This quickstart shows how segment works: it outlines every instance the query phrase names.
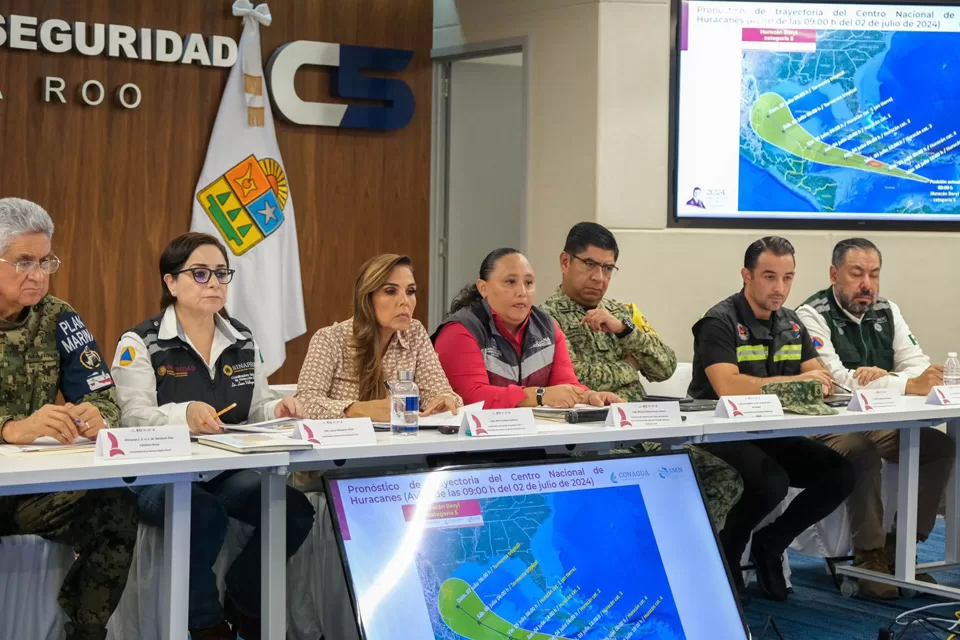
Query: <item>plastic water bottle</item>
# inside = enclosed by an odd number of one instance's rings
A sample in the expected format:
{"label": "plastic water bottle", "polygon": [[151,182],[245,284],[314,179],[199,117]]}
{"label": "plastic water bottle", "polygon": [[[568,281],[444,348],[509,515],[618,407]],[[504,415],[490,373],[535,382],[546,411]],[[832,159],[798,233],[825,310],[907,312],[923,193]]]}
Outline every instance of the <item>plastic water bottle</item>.
{"label": "plastic water bottle", "polygon": [[956,352],[949,352],[947,359],[944,365],[944,386],[960,386],[960,360],[958,357]]}
{"label": "plastic water bottle", "polygon": [[413,372],[401,370],[398,374],[398,381],[390,384],[391,408],[391,430],[394,435],[417,435],[418,430],[420,390],[413,379]]}

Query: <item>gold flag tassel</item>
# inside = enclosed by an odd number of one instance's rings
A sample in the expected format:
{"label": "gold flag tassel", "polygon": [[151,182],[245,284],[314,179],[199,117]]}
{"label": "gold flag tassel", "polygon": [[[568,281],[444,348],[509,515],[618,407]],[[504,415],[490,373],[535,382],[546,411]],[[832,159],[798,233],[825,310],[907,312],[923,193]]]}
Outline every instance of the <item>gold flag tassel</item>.
{"label": "gold flag tassel", "polygon": [[[246,94],[260,98],[259,102],[263,102],[262,98],[263,94],[263,78],[260,76],[253,76],[244,74],[244,90]],[[265,107],[261,106],[253,106],[248,104],[248,126],[255,127],[263,127],[265,123]]]}

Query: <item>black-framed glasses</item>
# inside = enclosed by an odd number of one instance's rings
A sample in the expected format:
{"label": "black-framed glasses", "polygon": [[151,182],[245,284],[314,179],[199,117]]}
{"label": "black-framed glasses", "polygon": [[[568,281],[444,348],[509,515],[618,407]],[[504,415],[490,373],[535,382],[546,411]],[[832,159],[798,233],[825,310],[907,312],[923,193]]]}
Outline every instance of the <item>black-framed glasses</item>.
{"label": "black-framed glasses", "polygon": [[620,269],[614,264],[605,264],[597,262],[591,259],[584,259],[571,253],[571,257],[581,262],[589,272],[593,273],[599,270],[602,270],[604,276],[611,277]]}
{"label": "black-framed glasses", "polygon": [[57,271],[61,265],[60,259],[52,254],[38,261],[34,260],[27,260],[11,261],[0,258],[0,262],[8,264],[15,267],[17,274],[29,274],[39,270],[48,275]]}
{"label": "black-framed glasses", "polygon": [[187,268],[171,274],[177,276],[183,273],[190,273],[197,284],[207,284],[212,274],[220,284],[229,284],[235,274],[235,270],[231,269],[216,269],[212,270],[207,268]]}

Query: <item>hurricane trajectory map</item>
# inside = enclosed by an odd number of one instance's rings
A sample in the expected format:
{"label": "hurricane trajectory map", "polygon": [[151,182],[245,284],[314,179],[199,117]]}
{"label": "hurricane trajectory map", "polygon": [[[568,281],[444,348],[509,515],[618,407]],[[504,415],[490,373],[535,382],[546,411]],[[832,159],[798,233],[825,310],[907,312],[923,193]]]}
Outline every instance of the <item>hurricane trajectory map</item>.
{"label": "hurricane trajectory map", "polygon": [[741,210],[791,212],[897,214],[960,214],[960,169],[958,125],[954,110],[960,95],[960,33],[903,31],[816,30],[816,51],[747,50],[742,53],[739,189]]}
{"label": "hurricane trajectory map", "polygon": [[494,640],[517,639],[533,640],[658,638],[664,640],[685,639],[683,630],[639,486],[633,486],[479,499],[483,523],[479,526],[427,530],[415,560],[436,640]]}

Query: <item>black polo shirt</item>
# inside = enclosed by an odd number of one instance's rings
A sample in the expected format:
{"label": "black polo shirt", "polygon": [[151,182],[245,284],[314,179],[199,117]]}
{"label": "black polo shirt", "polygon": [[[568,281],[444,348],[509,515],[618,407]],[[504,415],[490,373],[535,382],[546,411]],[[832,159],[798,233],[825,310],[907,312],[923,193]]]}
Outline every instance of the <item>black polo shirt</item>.
{"label": "black polo shirt", "polygon": [[809,334],[794,311],[784,308],[772,313],[768,321],[757,320],[742,291],[713,306],[693,327],[694,341],[693,376],[688,392],[691,397],[714,399],[718,398],[704,370],[708,367],[722,362],[737,365],[741,373],[761,378],[800,375],[802,363],[818,357]]}

